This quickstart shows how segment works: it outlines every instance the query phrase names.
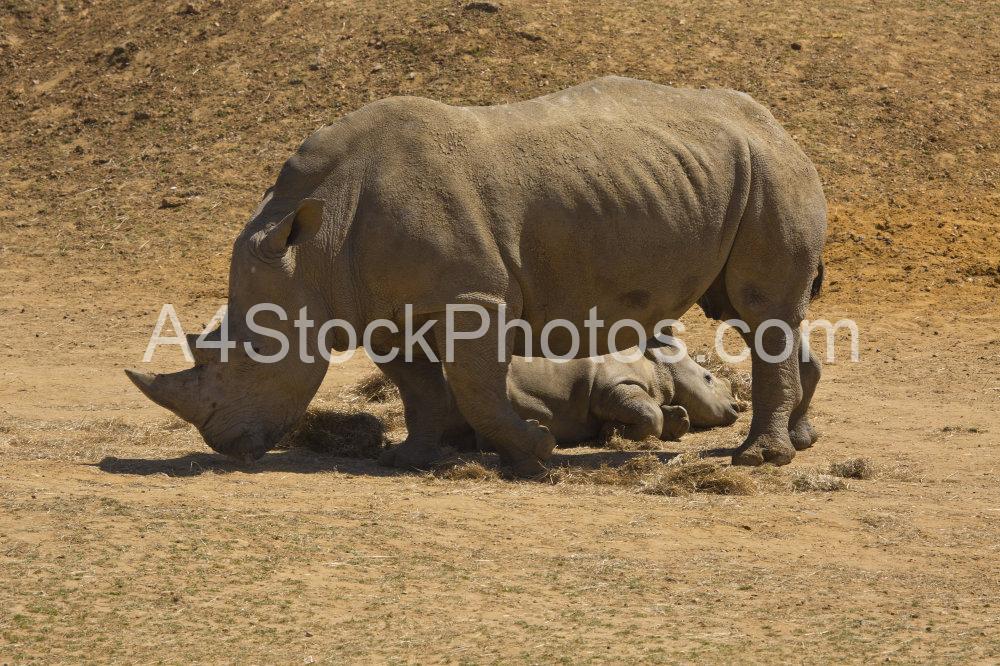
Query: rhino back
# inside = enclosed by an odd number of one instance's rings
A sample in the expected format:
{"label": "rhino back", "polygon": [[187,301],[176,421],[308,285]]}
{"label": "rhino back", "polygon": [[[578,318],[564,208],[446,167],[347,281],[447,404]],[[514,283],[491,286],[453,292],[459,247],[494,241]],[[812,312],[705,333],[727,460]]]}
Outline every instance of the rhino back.
{"label": "rhino back", "polygon": [[[646,325],[681,314],[704,292],[723,268],[751,190],[753,165],[763,160],[778,163],[760,171],[779,182],[786,170],[816,173],[805,157],[765,109],[743,94],[725,91],[675,89],[630,79],[607,78],[523,103],[486,107],[455,107],[417,98],[394,98],[361,109],[369,136],[364,183],[349,241],[370,316],[393,316],[404,302],[431,313],[452,302],[507,303],[536,328],[555,317],[581,323],[592,306],[606,319],[630,317]],[[557,337],[552,342],[557,351],[565,347]]]}

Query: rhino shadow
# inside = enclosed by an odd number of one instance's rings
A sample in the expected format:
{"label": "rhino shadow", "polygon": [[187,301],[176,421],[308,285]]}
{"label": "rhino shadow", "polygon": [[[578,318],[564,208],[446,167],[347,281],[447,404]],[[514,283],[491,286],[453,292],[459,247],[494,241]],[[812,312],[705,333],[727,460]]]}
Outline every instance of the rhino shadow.
{"label": "rhino shadow", "polygon": [[109,456],[96,463],[97,468],[106,473],[146,476],[161,474],[172,477],[193,477],[205,474],[226,474],[236,472],[248,474],[273,473],[309,473],[338,472],[351,475],[387,477],[407,474],[406,471],[381,466],[373,459],[361,459],[318,453],[305,449],[295,448],[271,452],[255,463],[247,464],[232,460],[220,454],[205,452],[193,452],[178,457],[162,459],[146,458],[124,458]]}
{"label": "rhino shadow", "polygon": [[[330,410],[309,412],[279,447],[254,463],[246,464],[212,452],[193,452],[171,458],[125,458],[109,456],[96,463],[97,468],[106,473],[146,476],[161,474],[172,477],[193,477],[208,473],[223,474],[238,472],[250,474],[271,473],[312,473],[335,472],[355,476],[387,477],[422,473],[378,465],[376,459],[387,443],[385,422],[368,412],[342,412]],[[587,449],[582,451],[578,448],[559,448],[548,462],[549,466],[594,469],[604,465],[617,468],[638,456],[653,454],[664,464],[680,454],[672,451],[628,451]],[[498,457],[494,453],[474,451],[455,452],[440,463],[445,466],[461,462],[478,462],[489,468],[500,468]],[[734,449],[719,448],[701,452],[702,457],[730,456]]]}
{"label": "rhino shadow", "polygon": [[[206,474],[225,474],[237,472],[248,474],[275,473],[313,473],[336,472],[352,476],[389,477],[421,474],[422,472],[402,470],[379,465],[374,458],[358,458],[314,451],[301,447],[272,451],[254,464],[247,464],[232,460],[220,454],[205,452],[194,452],[167,459],[106,457],[94,465],[102,471],[113,474],[148,476],[161,474],[171,477],[194,477]],[[578,452],[564,449],[552,455],[548,463],[551,468],[562,467],[585,469],[596,469],[603,465],[618,467],[639,456],[655,455],[663,464],[680,455],[677,451],[594,451]],[[495,453],[459,453],[443,464],[461,461],[482,463],[486,467],[499,468],[499,462]],[[731,456],[733,449],[713,449],[701,453],[702,457]]]}

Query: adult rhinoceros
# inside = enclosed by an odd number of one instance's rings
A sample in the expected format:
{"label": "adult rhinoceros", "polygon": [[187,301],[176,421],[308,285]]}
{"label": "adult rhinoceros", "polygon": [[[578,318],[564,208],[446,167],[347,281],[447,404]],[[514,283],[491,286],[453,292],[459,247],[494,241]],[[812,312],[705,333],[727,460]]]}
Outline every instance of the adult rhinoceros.
{"label": "adult rhinoceros", "polygon": [[[766,109],[738,91],[679,89],[611,76],[525,102],[487,107],[454,107],[422,98],[392,98],[373,103],[313,133],[287,162],[233,247],[229,291],[230,336],[271,354],[275,342],[248,329],[243,317],[255,303],[276,303],[292,314],[307,306],[311,320],[342,318],[359,330],[380,317],[400,321],[407,303],[420,318],[440,319],[448,304],[475,304],[528,321],[533,334],[512,342],[506,353],[522,353],[523,341],[536,341],[546,322],[559,318],[581,326],[594,306],[604,322],[632,318],[643,330],[618,340],[621,349],[649,336],[659,320],[679,317],[697,301],[711,317],[743,319],[749,326],[748,341],[761,326],[763,348],[753,350],[752,428],[732,459],[736,464],[786,463],[816,439],[805,413],[819,374],[816,361],[800,361],[798,335],[788,342],[794,353],[777,364],[764,359],[785,349],[786,333],[761,324],[775,318],[796,329],[820,280],[826,209],[820,181],[810,161]],[[434,461],[450,428],[467,420],[520,475],[537,474],[556,443],[550,432],[517,416],[506,394],[507,363],[497,362],[498,322],[493,317],[486,336],[454,340],[453,357],[446,363],[398,358],[380,366],[401,390],[409,436],[386,459],[398,467],[423,467]],[[225,364],[203,352],[192,369],[166,375],[129,374],[145,395],[197,426],[211,448],[245,460],[255,460],[273,446],[302,414],[325,374],[326,364],[303,362],[292,323],[270,315],[256,319],[292,339],[292,351],[276,364],[257,363],[238,347]],[[460,330],[476,329],[481,320],[469,312],[455,315]],[[555,354],[570,347],[568,336],[548,339]],[[396,344],[396,335],[372,339],[375,351]],[[317,344],[311,335],[304,344],[313,355]]]}

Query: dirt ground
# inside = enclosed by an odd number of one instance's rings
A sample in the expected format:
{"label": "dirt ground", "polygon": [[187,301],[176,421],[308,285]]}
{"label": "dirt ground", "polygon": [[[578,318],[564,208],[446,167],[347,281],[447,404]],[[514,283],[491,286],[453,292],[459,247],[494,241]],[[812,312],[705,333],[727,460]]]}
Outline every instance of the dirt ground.
{"label": "dirt ground", "polygon": [[[526,1],[492,3],[312,1],[4,0],[0,5],[0,662],[281,662],[874,662],[1000,662],[1000,514],[995,487],[1000,465],[1000,199],[997,192],[1000,102],[1000,11],[996,3],[902,0],[868,3]],[[843,338],[818,390],[813,415],[823,439],[786,469],[756,471],[751,495],[651,495],[647,483],[608,485],[586,476],[602,463],[614,468],[646,452],[569,449],[556,456],[569,475],[541,483],[396,473],[365,459],[298,447],[274,452],[250,469],[212,455],[192,430],[143,398],[120,372],[139,363],[161,304],[174,303],[186,325],[196,327],[225,302],[229,246],[285,158],[312,129],[373,99],[415,93],[453,103],[488,104],[527,98],[611,72],[681,85],[741,88],[772,109],[818,165],[830,202],[827,285],[810,316],[855,319],[861,330],[861,362],[849,363]],[[389,438],[400,437],[397,406],[360,403],[348,389],[372,367],[361,358],[331,370],[314,404],[314,415],[368,411],[385,418]],[[833,493],[785,483],[859,456],[870,460],[877,473]],[[691,435],[653,455],[703,451],[722,464],[746,428],[746,415],[734,428]],[[692,311],[690,341],[703,347],[710,333],[700,314]],[[181,354],[165,349],[147,370],[179,369]]]}

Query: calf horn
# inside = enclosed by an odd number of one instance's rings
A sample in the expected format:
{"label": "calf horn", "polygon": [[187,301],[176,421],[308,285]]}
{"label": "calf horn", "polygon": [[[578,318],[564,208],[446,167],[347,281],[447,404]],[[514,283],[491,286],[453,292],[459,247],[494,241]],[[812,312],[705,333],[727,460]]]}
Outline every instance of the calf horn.
{"label": "calf horn", "polygon": [[171,411],[181,418],[197,426],[201,425],[207,417],[208,410],[200,394],[200,370],[198,367],[169,374],[154,374],[125,370],[127,377],[153,402]]}

